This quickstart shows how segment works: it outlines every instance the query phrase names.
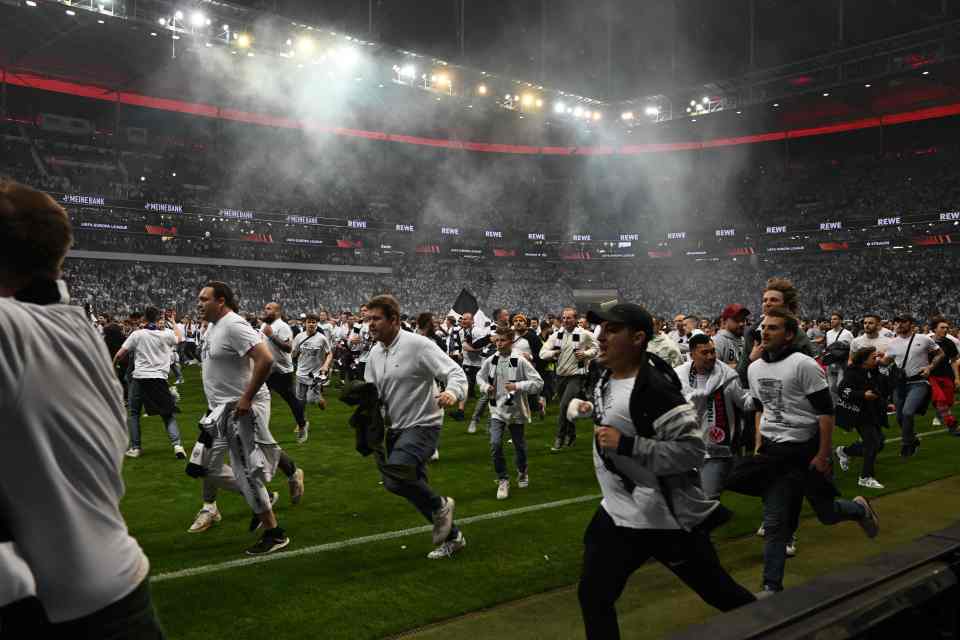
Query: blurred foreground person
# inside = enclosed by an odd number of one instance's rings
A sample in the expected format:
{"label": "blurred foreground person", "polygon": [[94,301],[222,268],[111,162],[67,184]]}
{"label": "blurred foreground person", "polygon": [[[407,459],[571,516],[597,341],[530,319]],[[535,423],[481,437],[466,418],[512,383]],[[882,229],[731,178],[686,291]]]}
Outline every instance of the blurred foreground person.
{"label": "blurred foreground person", "polygon": [[4,417],[0,433],[0,586],[20,585],[17,590],[0,589],[8,598],[0,601],[0,637],[19,637],[27,632],[49,638],[164,638],[153,608],[148,583],[149,562],[135,539],[130,536],[118,506],[125,491],[120,472],[128,439],[121,390],[104,341],[86,319],[80,307],[70,306],[65,284],[60,279],[63,259],[73,239],[67,214],[50,196],[18,184],[0,182],[0,411]]}
{"label": "blurred foreground person", "polygon": [[602,324],[598,363],[606,369],[593,392],[593,402],[572,401],[568,418],[594,416],[595,430],[593,459],[603,499],[584,535],[584,559],[578,594],[588,640],[620,638],[615,604],[632,573],[654,557],[712,606],[724,612],[754,601],[754,596],[739,584],[722,567],[708,533],[731,516],[729,511],[703,495],[693,470],[702,464],[705,451],[702,427],[693,406],[684,399],[678,378],[670,366],[647,350],[647,343],[654,330],[651,316],[638,304],[620,303],[607,310],[587,315],[591,322]]}

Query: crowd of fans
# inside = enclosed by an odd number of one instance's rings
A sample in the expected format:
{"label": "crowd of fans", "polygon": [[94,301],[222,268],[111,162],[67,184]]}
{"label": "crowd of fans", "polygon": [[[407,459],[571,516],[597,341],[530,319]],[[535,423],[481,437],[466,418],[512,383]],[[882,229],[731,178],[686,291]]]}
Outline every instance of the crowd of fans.
{"label": "crowd of fans", "polygon": [[840,253],[811,257],[783,256],[770,260],[700,263],[670,261],[646,263],[647,267],[598,265],[533,262],[527,264],[455,261],[419,256],[393,262],[392,274],[359,274],[346,271],[329,272],[83,259],[68,259],[65,276],[75,302],[88,303],[98,312],[125,313],[148,304],[175,308],[183,312],[193,310],[197,289],[208,280],[223,280],[236,286],[243,308],[255,311],[271,300],[281,300],[292,316],[322,309],[330,311],[353,310],[377,293],[392,293],[400,299],[406,312],[447,313],[462,288],[469,290],[485,310],[503,306],[540,318],[575,300],[574,289],[608,289],[623,299],[644,303],[656,316],[671,317],[678,312],[714,320],[726,304],[737,303],[756,311],[760,306],[755,294],[773,276],[787,277],[801,290],[801,315],[809,319],[828,317],[837,311],[850,320],[872,312],[888,318],[905,311],[924,318],[938,314],[960,317],[960,302],[953,293],[955,252],[946,248],[907,252]]}

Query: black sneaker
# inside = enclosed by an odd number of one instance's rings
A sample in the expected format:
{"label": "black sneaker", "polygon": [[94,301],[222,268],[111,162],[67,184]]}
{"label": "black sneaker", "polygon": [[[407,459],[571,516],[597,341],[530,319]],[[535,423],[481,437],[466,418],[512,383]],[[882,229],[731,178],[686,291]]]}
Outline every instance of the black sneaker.
{"label": "black sneaker", "polygon": [[266,530],[258,542],[246,550],[246,554],[251,556],[266,555],[284,548],[290,543],[290,539],[285,534],[282,528],[278,527],[267,531]]}
{"label": "black sneaker", "polygon": [[458,421],[462,421],[465,419],[465,415],[463,411],[458,409],[458,410],[454,411],[450,414],[453,419]]}
{"label": "black sneaker", "polygon": [[912,444],[906,444],[901,446],[900,456],[904,458],[909,458],[914,456],[918,452],[919,446],[919,439]]}

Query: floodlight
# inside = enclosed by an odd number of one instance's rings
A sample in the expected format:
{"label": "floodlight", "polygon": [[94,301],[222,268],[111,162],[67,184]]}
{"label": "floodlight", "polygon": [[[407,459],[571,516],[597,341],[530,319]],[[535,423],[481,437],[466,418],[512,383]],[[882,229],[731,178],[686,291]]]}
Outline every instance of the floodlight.
{"label": "floodlight", "polygon": [[533,104],[534,100],[533,96],[529,94],[524,94],[522,97],[522,105],[525,106],[530,106]]}
{"label": "floodlight", "polygon": [[158,23],[162,26],[165,26],[167,21],[166,22],[166,18],[162,17],[158,19]]}
{"label": "floodlight", "polygon": [[598,121],[602,119],[602,114],[600,111],[597,111],[593,112],[592,117],[594,121]]}
{"label": "floodlight", "polygon": [[37,3],[33,0],[26,0],[26,5],[30,7],[36,7],[37,5]]}
{"label": "floodlight", "polygon": [[566,107],[563,102],[556,102],[554,106],[554,111],[557,113],[563,113],[566,111]]}
{"label": "floodlight", "polygon": [[709,97],[703,97],[702,99],[702,103],[704,104],[708,104],[709,102]]}
{"label": "floodlight", "polygon": [[238,46],[242,48],[248,48],[251,44],[251,39],[249,35],[245,33],[242,33],[237,36],[237,42]]}
{"label": "floodlight", "polygon": [[416,77],[416,69],[413,65],[407,64],[409,65],[405,65],[399,69],[399,75],[406,78],[413,79]]}
{"label": "floodlight", "polygon": [[302,37],[297,39],[296,46],[299,51],[303,53],[307,54],[311,53],[314,49],[314,41],[309,37]]}
{"label": "floodlight", "polygon": [[174,17],[176,18],[174,19],[180,20],[183,18],[183,14],[182,11],[178,11],[180,10],[176,11]]}
{"label": "floodlight", "polygon": [[199,11],[195,11],[191,16],[191,22],[192,26],[197,27],[202,27],[206,22],[206,18],[203,13]]}
{"label": "floodlight", "polygon": [[573,111],[574,116],[579,117],[583,116],[584,111],[582,107],[578,106],[576,106]]}
{"label": "floodlight", "polygon": [[71,10],[72,9],[68,9],[64,12],[69,16],[74,16],[76,15],[75,11]]}
{"label": "floodlight", "polygon": [[634,118],[634,113],[630,111],[626,111],[628,112],[623,112],[621,115],[621,119],[625,121],[633,120]]}
{"label": "floodlight", "polygon": [[487,93],[487,89],[486,85],[482,84],[478,86],[477,90],[480,95],[486,95]]}
{"label": "floodlight", "polygon": [[535,102],[535,106],[539,108],[543,106],[543,100],[538,98]]}
{"label": "floodlight", "polygon": [[645,113],[647,116],[654,117],[658,116],[660,112],[659,107],[655,106],[649,106],[645,108]]}

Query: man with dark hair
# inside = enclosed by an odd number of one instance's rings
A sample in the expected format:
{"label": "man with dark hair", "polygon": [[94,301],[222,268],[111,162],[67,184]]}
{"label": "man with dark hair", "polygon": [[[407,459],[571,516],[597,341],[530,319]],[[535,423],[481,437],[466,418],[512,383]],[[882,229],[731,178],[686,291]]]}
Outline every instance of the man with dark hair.
{"label": "man with dark hair", "polygon": [[277,393],[288,405],[296,422],[298,442],[306,442],[309,431],[309,424],[306,419],[304,405],[297,397],[294,386],[292,354],[293,346],[293,335],[289,325],[282,319],[282,307],[277,301],[265,304],[262,317],[263,322],[260,332],[273,357],[273,367],[266,383],[270,391]]}
{"label": "man with dark hair", "polygon": [[754,404],[762,407],[758,452],[769,466],[759,491],[763,499],[765,542],[762,588],[765,596],[782,590],[787,545],[798,524],[803,497],[807,498],[821,523],[831,525],[846,521],[857,521],[869,538],[875,537],[879,530],[879,519],[866,498],[859,496],[852,501],[835,498],[839,495],[831,479],[832,437],[834,426],[834,408],[823,370],[813,358],[800,352],[794,343],[800,324],[790,311],[782,307],[765,308],[762,330],[762,357],[751,364],[748,371],[750,391]]}
{"label": "man with dark hair", "polygon": [[128,424],[130,435],[130,446],[124,455],[134,459],[141,455],[140,415],[145,407],[150,415],[159,415],[164,422],[176,459],[186,458],[181,442],[179,430],[174,414],[176,401],[169,389],[167,382],[169,376],[172,354],[183,336],[175,325],[172,329],[160,322],[160,309],[149,305],[145,310],[146,327],[132,332],[112,359],[114,366],[131,351],[135,362],[128,398]]}
{"label": "man with dark hair", "polygon": [[847,356],[838,361],[830,363],[828,367],[828,382],[832,398],[835,404],[839,393],[839,386],[842,381],[844,368],[849,358],[853,336],[851,332],[843,327],[843,319],[840,313],[836,312],[831,315],[830,322],[831,329],[825,333],[825,351],[842,350],[842,344],[846,344]]}
{"label": "man with dark hair", "polygon": [[[286,547],[290,541],[279,524],[272,507],[277,495],[268,493],[266,486],[278,467],[281,451],[269,428],[271,395],[265,384],[273,365],[273,358],[261,335],[234,311],[235,301],[229,288],[222,283],[211,283],[198,293],[198,316],[209,323],[201,355],[203,385],[209,412],[202,422],[202,433],[191,457],[191,464],[202,468],[204,505],[189,530],[192,534],[204,531],[221,518],[215,500],[219,488],[241,493],[254,514],[251,530],[263,527],[264,531],[260,540],[246,551],[248,555],[265,555]],[[228,450],[231,458],[230,467],[223,463]]]}
{"label": "man with dark hair", "polygon": [[[445,408],[456,405],[466,394],[467,378],[461,369],[431,339],[400,329],[400,305],[392,295],[380,295],[371,299],[367,305],[371,335],[377,342],[373,348],[365,372],[365,380],[376,386],[386,428],[386,459],[379,461],[385,489],[409,501],[433,525],[432,542],[438,547],[428,554],[429,559],[440,559],[449,557],[466,546],[466,540],[453,521],[455,503],[453,498],[438,496],[427,482],[426,463],[438,446]],[[436,379],[444,381],[445,391],[438,392]]]}
{"label": "man with dark hair", "polygon": [[720,329],[714,337],[717,359],[724,363],[735,368],[743,355],[744,345],[744,330],[750,314],[749,310],[738,304],[732,304],[725,307],[722,312],[720,318],[721,325]]}
{"label": "man with dark hair", "polygon": [[577,326],[577,313],[574,307],[563,308],[561,316],[562,328],[543,344],[540,353],[541,360],[556,360],[556,394],[560,399],[557,432],[552,451],[557,452],[566,447],[572,447],[576,439],[575,425],[567,416],[567,407],[574,398],[581,397],[587,377],[589,361],[597,355],[597,350],[592,333]]}
{"label": "man with dark hair", "polygon": [[893,392],[898,422],[901,428],[901,457],[910,458],[918,452],[920,441],[915,432],[914,425],[915,416],[927,401],[930,389],[928,378],[931,372],[944,359],[944,353],[934,340],[925,335],[915,332],[915,319],[908,314],[901,314],[895,319],[897,335],[890,342],[880,362],[885,366],[896,365],[899,374]]}
{"label": "man with dark hair", "polygon": [[620,638],[615,604],[632,573],[653,556],[713,606],[724,612],[754,601],[754,596],[732,579],[721,566],[708,532],[720,522],[723,510],[719,503],[705,498],[691,472],[702,463],[704,452],[703,435],[693,407],[685,401],[673,370],[657,357],[647,353],[646,344],[654,328],[649,314],[638,304],[620,303],[600,312],[590,312],[590,320],[601,325],[599,364],[606,368],[593,393],[593,402],[574,400],[569,411],[570,417],[593,415],[595,421],[593,459],[603,499],[584,535],[584,557],[578,595],[588,640]]}
{"label": "man with dark hair", "polygon": [[695,407],[704,437],[705,447],[705,458],[699,469],[702,490],[708,499],[719,499],[727,477],[733,468],[735,451],[739,448],[743,434],[740,421],[740,412],[753,406],[748,392],[742,388],[736,371],[730,366],[720,361],[713,341],[705,333],[691,337],[689,343],[691,360],[675,368],[685,399]]}
{"label": "man with dark hair", "polygon": [[868,347],[874,347],[878,353],[885,353],[889,345],[890,339],[881,334],[881,320],[879,316],[873,313],[869,313],[863,316],[862,323],[863,333],[853,338],[851,342],[850,355],[848,359],[848,364],[852,362],[853,354],[859,350]]}
{"label": "man with dark hair", "polygon": [[[0,607],[0,628],[4,633],[76,638],[97,637],[151,639],[164,638],[151,603],[148,575],[150,563],[130,533],[119,508],[124,491],[121,467],[128,438],[120,389],[105,344],[79,307],[71,305],[61,274],[63,260],[73,239],[68,214],[50,196],[17,183],[0,182],[0,411],[4,418],[0,438],[0,505],[0,585],[23,584],[13,598],[26,597],[27,607],[4,601]],[[38,606],[30,606],[34,582]]]}
{"label": "man with dark hair", "polygon": [[[305,330],[294,338],[292,355],[296,361],[296,398],[305,407],[309,404],[316,404],[323,409],[327,407],[322,393],[331,365],[333,357],[332,349],[325,335],[319,328],[320,317],[316,314],[311,313],[306,315]],[[297,439],[299,445],[307,441],[308,429],[298,430]]]}
{"label": "man with dark hair", "polygon": [[960,353],[948,334],[949,323],[944,317],[935,317],[930,323],[935,342],[940,349],[944,353],[944,357],[937,366],[931,369],[929,380],[931,387],[932,401],[941,423],[946,426],[951,433],[957,433],[957,422],[952,413],[956,385],[960,384]]}

